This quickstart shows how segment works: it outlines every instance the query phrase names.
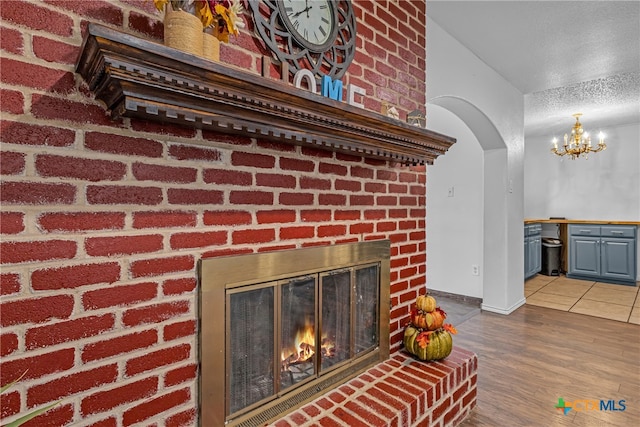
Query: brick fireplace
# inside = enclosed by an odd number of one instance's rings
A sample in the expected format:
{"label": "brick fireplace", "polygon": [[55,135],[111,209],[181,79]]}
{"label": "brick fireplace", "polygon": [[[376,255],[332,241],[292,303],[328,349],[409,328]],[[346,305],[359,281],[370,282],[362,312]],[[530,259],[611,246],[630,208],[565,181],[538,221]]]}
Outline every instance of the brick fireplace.
{"label": "brick fireplace", "polygon": [[[365,402],[393,426],[428,420],[443,425],[460,419],[475,401],[475,358],[460,348],[448,360],[437,366],[417,365],[398,351],[410,305],[426,283],[425,250],[425,166],[411,166],[319,146],[303,145],[131,117],[111,118],[74,69],[89,21],[155,41],[162,40],[162,23],[149,0],[116,2],[16,1],[2,8],[2,123],[1,252],[0,381],[3,385],[27,372],[18,386],[0,396],[3,421],[58,399],[61,403],[31,424],[106,426],[141,424],[188,426],[198,422],[198,340],[196,263],[204,258],[388,239],[390,243],[390,304],[389,321],[391,358],[283,421],[281,425],[296,425],[296,419],[326,416],[347,423]],[[398,107],[402,116],[424,105],[424,2],[354,2],[358,20],[358,53],[344,80],[366,88],[365,109],[379,112],[384,100]],[[221,49],[222,60],[259,75],[262,53],[253,36],[246,32]],[[399,393],[387,388],[408,389],[406,383],[422,384],[414,403],[396,403]],[[432,405],[436,413],[424,415]]]}
{"label": "brick fireplace", "polygon": [[201,412],[203,425],[220,425],[225,424],[243,426],[262,425],[298,408],[302,403],[331,391],[364,370],[389,358],[389,240],[372,240],[348,244],[330,245],[230,257],[204,258],[199,265],[200,289],[199,296],[200,338]]}

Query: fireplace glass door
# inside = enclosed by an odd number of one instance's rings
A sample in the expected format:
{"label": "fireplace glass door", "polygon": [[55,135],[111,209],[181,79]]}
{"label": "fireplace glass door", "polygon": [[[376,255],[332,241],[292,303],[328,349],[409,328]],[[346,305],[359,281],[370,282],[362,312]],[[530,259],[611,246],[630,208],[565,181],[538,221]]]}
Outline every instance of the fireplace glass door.
{"label": "fireplace glass door", "polygon": [[228,297],[228,324],[230,332],[227,336],[227,344],[229,367],[228,371],[230,387],[228,391],[227,409],[228,413],[234,413],[245,408],[252,407],[257,403],[273,396],[276,390],[273,373],[273,357],[275,346],[274,338],[275,334],[274,321],[274,295],[276,288],[271,286],[239,292],[229,292]]}
{"label": "fireplace glass door", "polygon": [[341,362],[349,359],[352,355],[351,330],[351,314],[352,310],[351,303],[351,269],[324,274],[321,280],[322,285],[321,290],[322,307],[321,326],[322,333],[321,340],[322,344],[321,365],[321,370],[324,371]]}
{"label": "fireplace glass door", "polygon": [[351,362],[360,355],[378,347],[379,286],[379,263],[316,273],[262,284],[254,284],[227,290],[227,322],[229,330],[227,337],[228,389],[227,413],[233,417],[257,407]]}
{"label": "fireplace glass door", "polygon": [[373,349],[378,345],[379,339],[378,335],[379,327],[378,309],[379,299],[379,282],[378,269],[377,265],[355,269],[355,311],[354,328],[355,332],[354,343],[354,350],[356,355],[367,352]]}
{"label": "fireplace glass door", "polygon": [[280,383],[280,389],[284,390],[305,380],[316,376],[317,346],[317,327],[316,304],[317,292],[316,277],[312,276],[283,283],[280,288],[281,313],[280,318],[280,344],[281,348]]}

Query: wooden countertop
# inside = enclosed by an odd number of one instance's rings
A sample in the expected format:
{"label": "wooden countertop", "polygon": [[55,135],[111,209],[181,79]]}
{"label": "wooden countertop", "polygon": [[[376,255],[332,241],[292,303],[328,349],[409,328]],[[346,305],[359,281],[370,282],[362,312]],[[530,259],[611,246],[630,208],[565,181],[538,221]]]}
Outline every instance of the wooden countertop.
{"label": "wooden countertop", "polygon": [[633,225],[640,226],[640,221],[627,221],[605,220],[591,220],[569,219],[525,219],[524,222],[525,224],[534,223],[541,223],[564,224],[601,224],[624,225]]}

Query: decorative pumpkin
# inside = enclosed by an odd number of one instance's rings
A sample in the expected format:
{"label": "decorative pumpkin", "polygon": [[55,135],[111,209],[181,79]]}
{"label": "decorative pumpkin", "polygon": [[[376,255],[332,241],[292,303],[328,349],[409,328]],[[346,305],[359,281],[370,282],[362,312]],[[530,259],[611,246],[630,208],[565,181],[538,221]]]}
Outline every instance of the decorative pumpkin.
{"label": "decorative pumpkin", "polygon": [[451,324],[444,324],[447,315],[441,308],[436,306],[436,299],[428,295],[419,295],[416,300],[416,307],[410,313],[410,321],[404,330],[403,343],[406,350],[420,359],[425,361],[440,360],[448,356],[452,350],[452,339],[451,334],[456,334],[457,330]]}
{"label": "decorative pumpkin", "polygon": [[443,311],[437,308],[433,311],[425,314],[427,326],[426,330],[427,329],[432,331],[441,328],[447,315]]}
{"label": "decorative pumpkin", "polygon": [[419,310],[415,309],[411,311],[411,323],[417,328],[426,328],[426,320],[425,313]]}
{"label": "decorative pumpkin", "polygon": [[452,337],[448,330],[441,328],[434,331],[421,331],[410,325],[405,328],[405,330],[403,342],[406,350],[421,360],[428,361],[440,360],[445,358],[452,352]]}
{"label": "decorative pumpkin", "polygon": [[419,295],[416,300],[416,305],[418,309],[426,312],[430,312],[434,310],[436,307],[436,302],[435,298],[429,295]]}
{"label": "decorative pumpkin", "polygon": [[424,312],[421,310],[413,310],[411,314],[411,320],[412,324],[416,327],[433,331],[439,328],[443,325],[446,318],[446,313],[438,307],[436,309],[430,312]]}

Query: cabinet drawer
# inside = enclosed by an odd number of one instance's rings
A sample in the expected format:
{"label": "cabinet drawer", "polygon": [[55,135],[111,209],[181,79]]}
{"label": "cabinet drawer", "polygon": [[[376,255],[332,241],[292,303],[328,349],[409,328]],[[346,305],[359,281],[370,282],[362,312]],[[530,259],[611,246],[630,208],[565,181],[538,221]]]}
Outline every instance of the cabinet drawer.
{"label": "cabinet drawer", "polygon": [[601,226],[595,225],[569,224],[569,234],[572,236],[600,236],[601,232]]}
{"label": "cabinet drawer", "polygon": [[601,226],[601,235],[604,237],[622,237],[635,238],[636,232],[636,227],[632,226]]}
{"label": "cabinet drawer", "polygon": [[537,235],[541,234],[542,229],[542,225],[540,224],[530,224],[525,226],[525,237],[528,236]]}

